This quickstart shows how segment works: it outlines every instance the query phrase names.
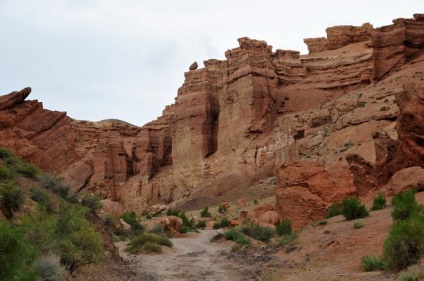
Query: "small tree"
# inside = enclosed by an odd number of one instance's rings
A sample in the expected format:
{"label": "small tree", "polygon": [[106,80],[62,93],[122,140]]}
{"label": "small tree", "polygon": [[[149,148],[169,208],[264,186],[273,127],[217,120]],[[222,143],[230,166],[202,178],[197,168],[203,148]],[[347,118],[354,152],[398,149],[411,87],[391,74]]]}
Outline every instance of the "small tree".
{"label": "small tree", "polygon": [[204,208],[200,213],[200,216],[204,218],[209,217],[211,217],[211,215],[209,211],[208,212],[208,208],[207,206],[205,207]]}
{"label": "small tree", "polygon": [[415,198],[415,192],[411,191],[407,191],[398,194],[392,199],[392,203],[393,207],[392,216],[394,220],[405,220],[411,217],[413,213],[416,213],[423,209],[419,206]]}
{"label": "small tree", "polygon": [[329,208],[327,211],[327,215],[326,218],[329,218],[343,214],[342,213],[342,208],[340,203],[334,202]]}

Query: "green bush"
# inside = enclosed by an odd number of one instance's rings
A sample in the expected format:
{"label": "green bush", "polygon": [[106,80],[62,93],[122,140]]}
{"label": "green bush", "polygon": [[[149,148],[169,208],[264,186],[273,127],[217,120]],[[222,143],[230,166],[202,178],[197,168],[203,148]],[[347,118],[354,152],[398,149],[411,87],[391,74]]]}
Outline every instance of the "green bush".
{"label": "green bush", "polygon": [[221,205],[219,205],[218,208],[218,212],[221,213],[226,213],[228,211],[226,207]]}
{"label": "green bush", "polygon": [[153,233],[144,233],[134,238],[129,242],[127,248],[124,250],[132,254],[137,254],[141,252],[161,252],[160,245],[171,247],[173,246],[172,242],[166,237],[157,235]]}
{"label": "green bush", "polygon": [[340,203],[334,202],[329,208],[327,211],[327,215],[326,218],[329,218],[337,216],[342,214],[342,208]]}
{"label": "green bush", "polygon": [[417,262],[423,254],[424,248],[424,217],[420,216],[413,216],[408,219],[396,222],[390,230],[388,238],[384,241],[384,257],[387,261],[389,268],[396,271],[401,270]]}
{"label": "green bush", "polygon": [[97,195],[96,194],[92,195],[86,194],[82,199],[81,204],[87,207],[93,212],[95,212],[102,207],[101,198]]}
{"label": "green bush", "polygon": [[228,227],[231,225],[229,220],[226,218],[222,218],[220,222],[218,222],[214,223],[213,228],[214,229],[216,229]]}
{"label": "green bush", "polygon": [[380,192],[376,197],[374,197],[373,201],[373,205],[371,209],[372,210],[378,210],[386,208],[386,199],[384,194]]}
{"label": "green bush", "polygon": [[422,208],[417,202],[415,198],[415,192],[411,191],[408,191],[397,194],[394,198],[393,196],[392,203],[393,207],[392,216],[394,220],[405,220],[411,217],[414,213],[421,212]]}
{"label": "green bush", "polygon": [[230,229],[223,234],[225,239],[234,241],[235,242],[238,244],[247,245],[245,244],[250,244],[250,243],[249,239],[244,236],[240,228],[234,228]]}
{"label": "green bush", "polygon": [[157,224],[156,224],[149,230],[148,231],[149,233],[153,233],[161,236],[165,236],[166,234],[164,227],[164,225],[160,223]]}
{"label": "green bush", "polygon": [[170,208],[169,210],[168,208],[166,215],[169,216],[177,216],[181,213],[180,212],[178,209],[174,209]]}
{"label": "green bush", "polygon": [[323,221],[319,221],[318,224],[321,225],[327,225],[328,224],[327,220],[321,220]]}
{"label": "green bush", "polygon": [[386,267],[386,263],[381,259],[377,257],[373,256],[363,256],[361,259],[361,266],[364,271],[369,272],[369,271],[384,270]]}
{"label": "green bush", "polygon": [[5,160],[9,159],[9,158],[13,157],[13,153],[12,150],[9,149],[4,147],[0,147],[0,159]]}
{"label": "green bush", "polygon": [[124,221],[130,225],[132,225],[139,222],[138,221],[137,216],[135,212],[131,211],[132,212],[124,212],[121,216],[121,217]]}
{"label": "green bush", "polygon": [[198,223],[196,224],[196,228],[199,228],[204,229],[206,226],[206,221],[202,220],[198,221]]}
{"label": "green bush", "polygon": [[0,180],[8,180],[12,179],[13,175],[11,169],[8,167],[4,165],[1,165],[0,168]]}
{"label": "green bush", "polygon": [[24,196],[22,190],[18,187],[13,184],[14,183],[8,182],[10,183],[4,183],[0,185],[0,201],[1,207],[3,210],[7,218],[9,218],[9,219],[13,217],[13,212],[19,211],[20,207],[24,201]]}
{"label": "green bush", "polygon": [[369,214],[364,204],[360,203],[356,198],[345,198],[342,202],[342,213],[344,217],[348,220],[353,220],[355,219],[367,217]]}
{"label": "green bush", "polygon": [[292,228],[291,221],[287,219],[285,219],[281,221],[277,223],[277,224],[275,227],[276,232],[279,236],[286,235],[290,235],[292,232]]}
{"label": "green bush", "polygon": [[68,185],[64,184],[62,179],[59,177],[51,173],[47,173],[49,174],[43,174],[40,179],[40,182],[42,187],[50,190],[63,198],[67,198],[68,195],[70,191],[70,187]]}
{"label": "green bush", "polygon": [[[6,221],[0,221],[0,266],[1,264],[0,277],[1,281],[17,280],[32,281],[37,280],[37,275],[34,262],[36,258],[36,249],[26,238],[23,228],[14,227]],[[1,156],[1,149],[0,154]]]}
{"label": "green bush", "polygon": [[205,207],[204,208],[200,213],[200,216],[204,218],[207,217],[211,217],[211,215],[209,211],[207,206]]}
{"label": "green bush", "polygon": [[268,227],[263,227],[258,224],[254,222],[248,222],[250,223],[243,224],[241,227],[241,231],[245,234],[257,240],[259,240],[263,242],[268,242],[270,239],[274,234],[274,230]]}
{"label": "green bush", "polygon": [[286,246],[286,245],[295,243],[297,241],[298,235],[294,233],[289,234],[291,235],[284,235],[276,240],[279,246]]}
{"label": "green bush", "polygon": [[39,187],[34,187],[30,189],[30,198],[38,203],[45,205],[46,204],[50,201],[50,197],[48,193],[41,188]]}
{"label": "green bush", "polygon": [[15,166],[16,171],[20,174],[26,177],[35,179],[40,174],[40,170],[35,166],[24,161],[20,159],[18,160],[20,161],[16,161]]}

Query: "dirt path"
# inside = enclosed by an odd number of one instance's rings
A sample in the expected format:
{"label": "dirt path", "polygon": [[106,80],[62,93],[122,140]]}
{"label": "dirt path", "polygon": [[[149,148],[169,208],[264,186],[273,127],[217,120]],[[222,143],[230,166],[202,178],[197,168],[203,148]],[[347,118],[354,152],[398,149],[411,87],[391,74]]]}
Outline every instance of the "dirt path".
{"label": "dirt path", "polygon": [[209,281],[222,280],[232,280],[230,281],[244,280],[240,274],[227,258],[229,254],[229,248],[217,243],[210,242],[210,238],[216,234],[217,230],[204,230],[199,233],[191,234],[184,238],[175,238],[171,239],[174,245],[172,249],[165,249],[164,253],[157,255],[129,255],[123,251],[125,243],[117,243],[120,253],[132,271],[130,280],[162,281],[171,280],[205,280]]}

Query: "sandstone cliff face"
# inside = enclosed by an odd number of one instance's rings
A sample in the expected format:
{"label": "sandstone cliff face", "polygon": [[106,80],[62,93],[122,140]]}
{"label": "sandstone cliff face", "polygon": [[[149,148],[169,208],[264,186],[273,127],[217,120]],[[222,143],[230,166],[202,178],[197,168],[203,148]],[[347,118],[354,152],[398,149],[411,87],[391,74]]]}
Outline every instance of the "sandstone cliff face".
{"label": "sandstone cliff face", "polygon": [[[227,51],[225,60],[206,60],[202,69],[194,63],[185,74],[185,82],[178,91],[175,104],[166,107],[160,118],[141,127],[132,126],[118,121],[90,122],[73,120],[64,113],[45,110],[38,101],[24,101],[31,90],[27,89],[0,97],[0,145],[11,147],[19,155],[47,170],[61,173],[75,191],[97,192],[110,201],[118,202],[125,208],[140,212],[155,204],[178,204],[195,201],[199,198],[218,197],[232,189],[241,188],[273,175],[277,175],[276,196],[276,209],[283,218],[288,217],[299,227],[322,216],[333,201],[339,201],[347,195],[366,196],[373,188],[385,185],[403,160],[383,160],[394,150],[396,154],[407,156],[420,155],[421,137],[418,125],[421,120],[418,114],[420,103],[418,96],[404,93],[421,92],[414,86],[402,87],[405,80],[422,85],[424,63],[421,59],[423,33],[422,16],[416,15],[414,20],[396,20],[393,26],[374,29],[369,23],[359,27],[340,26],[327,29],[327,38],[307,39],[310,55],[300,55],[297,51],[273,49],[264,41],[240,38],[238,47]],[[409,166],[423,165],[416,156]],[[388,167],[385,171],[379,170],[381,160]],[[394,129],[399,114],[399,128]],[[403,39],[397,41],[399,31]]]}

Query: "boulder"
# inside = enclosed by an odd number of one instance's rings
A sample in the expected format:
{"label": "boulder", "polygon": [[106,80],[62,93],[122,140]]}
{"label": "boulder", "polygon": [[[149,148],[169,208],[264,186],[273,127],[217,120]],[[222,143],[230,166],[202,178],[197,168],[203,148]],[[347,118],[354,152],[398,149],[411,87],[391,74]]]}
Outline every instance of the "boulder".
{"label": "boulder", "polygon": [[180,231],[183,225],[183,221],[181,218],[174,216],[166,216],[161,219],[160,222],[164,227],[164,230],[174,236],[178,236],[180,235]]}

